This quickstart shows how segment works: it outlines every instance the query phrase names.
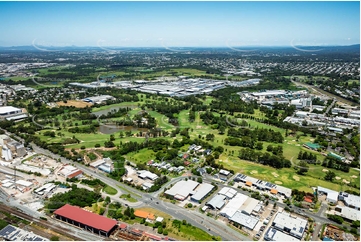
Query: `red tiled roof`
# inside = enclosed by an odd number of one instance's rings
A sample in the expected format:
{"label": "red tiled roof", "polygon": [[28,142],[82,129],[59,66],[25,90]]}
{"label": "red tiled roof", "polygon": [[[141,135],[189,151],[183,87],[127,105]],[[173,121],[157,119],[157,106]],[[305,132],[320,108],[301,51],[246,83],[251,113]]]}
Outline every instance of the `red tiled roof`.
{"label": "red tiled roof", "polygon": [[121,223],[119,226],[120,229],[124,229],[127,228],[127,224]]}
{"label": "red tiled roof", "polygon": [[305,202],[312,203],[313,202],[312,199],[311,199],[307,197],[305,197],[304,200]]}
{"label": "red tiled roof", "polygon": [[79,207],[67,204],[62,207],[58,209],[54,212],[54,214],[62,216],[75,221],[86,225],[93,228],[108,232],[109,231],[117,224],[117,221],[112,219],[107,218],[103,216],[92,213],[82,209]]}

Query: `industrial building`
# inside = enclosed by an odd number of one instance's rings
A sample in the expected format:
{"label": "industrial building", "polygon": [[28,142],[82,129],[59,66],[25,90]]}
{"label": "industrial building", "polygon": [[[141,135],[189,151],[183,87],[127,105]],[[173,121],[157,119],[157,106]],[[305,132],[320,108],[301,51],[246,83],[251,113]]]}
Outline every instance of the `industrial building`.
{"label": "industrial building", "polygon": [[259,221],[259,219],[255,217],[250,216],[240,211],[236,211],[234,214],[229,220],[241,225],[251,230],[253,230],[255,226],[256,226]]}
{"label": "industrial building", "polygon": [[99,235],[108,237],[117,227],[117,221],[100,215],[89,212],[81,208],[67,204],[62,207],[56,210],[54,213],[55,218],[61,220],[79,227],[87,231],[89,231]]}
{"label": "industrial building", "polygon": [[95,104],[100,104],[107,101],[108,100],[114,100],[116,99],[112,96],[108,95],[101,95],[99,96],[89,97],[82,99],[83,101]]}
{"label": "industrial building", "polygon": [[291,197],[292,191],[292,190],[283,186],[278,185],[270,183],[270,182],[260,180],[243,174],[237,174],[234,178],[235,183],[236,182],[242,182],[246,184],[248,186],[252,186],[256,188],[261,191],[269,191],[274,195],[281,195],[287,198]]}
{"label": "industrial building", "polygon": [[307,220],[297,217],[293,217],[288,213],[285,212],[281,213],[277,213],[273,221],[272,226],[277,229],[281,231],[284,231],[295,237],[299,239],[301,239],[305,230],[307,227]]}
{"label": "industrial building", "polygon": [[349,194],[344,192],[340,192],[338,199],[344,203],[345,205],[345,206],[358,210],[360,210],[360,196],[352,195],[354,194]]}
{"label": "industrial building", "polygon": [[214,196],[211,200],[206,203],[207,206],[212,208],[213,209],[219,209],[217,210],[223,209],[221,208],[225,205],[225,201],[226,197],[227,196],[221,195],[217,194],[219,195]]}
{"label": "industrial building", "polygon": [[149,171],[143,170],[136,172],[138,173],[138,177],[144,179],[149,179],[153,181],[157,179],[158,177],[159,176]]}
{"label": "industrial building", "polygon": [[199,184],[200,183],[191,180],[187,180],[187,181],[182,180],[182,181],[177,182],[173,187],[166,191],[165,190],[165,194],[174,198],[175,199],[183,201],[184,200],[192,193],[193,194],[195,189]]}
{"label": "industrial building", "polygon": [[3,106],[1,107],[0,108],[0,120],[4,120],[5,119],[10,120],[17,119],[14,117],[20,117],[20,115],[25,115],[26,118],[28,116],[25,114],[23,114],[22,109],[10,106]]}
{"label": "industrial building", "polygon": [[59,171],[58,175],[61,175],[65,177],[66,178],[70,178],[79,177],[81,176],[83,172],[77,168],[70,165],[66,165]]}
{"label": "industrial building", "polygon": [[355,220],[360,220],[360,211],[354,209],[349,207],[343,206],[341,206],[337,205],[335,209],[335,215],[338,215],[342,217],[346,220],[350,222],[357,221]]}
{"label": "industrial building", "polygon": [[300,241],[300,240],[296,238],[282,232],[271,227],[267,230],[267,231],[264,236],[264,240],[267,241]]}
{"label": "industrial building", "polygon": [[49,241],[49,239],[45,238],[35,234],[32,232],[26,231],[22,229],[11,225],[7,225],[7,226],[0,230],[0,238],[1,238],[6,241]]}
{"label": "industrial building", "polygon": [[249,197],[243,194],[239,193],[237,193],[237,195],[229,201],[227,205],[220,211],[220,215],[221,215],[227,218],[231,218],[240,208]]}
{"label": "industrial building", "polygon": [[203,183],[199,185],[195,191],[195,193],[191,196],[191,200],[199,203],[213,190],[214,186],[210,184],[206,183]]}
{"label": "industrial building", "polygon": [[227,199],[232,199],[237,193],[238,192],[234,189],[229,187],[223,187],[218,193],[219,195],[223,195],[227,197]]}
{"label": "industrial building", "polygon": [[34,190],[34,194],[35,193],[39,195],[45,195],[54,190],[54,189],[58,186],[53,183],[48,183]]}
{"label": "industrial building", "polygon": [[326,200],[328,202],[332,204],[336,204],[338,200],[338,192],[333,190],[318,186],[317,189],[318,194],[323,194],[327,195]]}

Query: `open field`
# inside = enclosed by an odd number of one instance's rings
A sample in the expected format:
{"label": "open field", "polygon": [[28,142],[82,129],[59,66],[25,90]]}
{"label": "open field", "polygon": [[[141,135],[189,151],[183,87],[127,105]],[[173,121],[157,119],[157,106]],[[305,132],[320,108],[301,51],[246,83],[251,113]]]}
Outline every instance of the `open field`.
{"label": "open field", "polygon": [[87,102],[75,100],[68,100],[65,104],[63,101],[59,102],[57,102],[57,105],[60,106],[73,106],[78,108],[82,108],[92,106],[92,104]]}

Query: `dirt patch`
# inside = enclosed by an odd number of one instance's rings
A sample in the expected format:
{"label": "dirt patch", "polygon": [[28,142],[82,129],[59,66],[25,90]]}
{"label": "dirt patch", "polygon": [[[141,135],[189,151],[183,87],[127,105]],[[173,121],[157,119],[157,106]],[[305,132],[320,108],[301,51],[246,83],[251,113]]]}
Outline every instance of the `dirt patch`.
{"label": "dirt patch", "polygon": [[337,176],[335,178],[336,180],[340,180],[342,178]]}
{"label": "dirt patch", "polygon": [[324,172],[328,172],[328,170],[326,169],[321,170]]}
{"label": "dirt patch", "polygon": [[274,181],[276,182],[274,183],[279,185],[284,184],[280,181]]}
{"label": "dirt patch", "polygon": [[274,177],[278,177],[279,175],[277,173],[273,172],[271,173]]}
{"label": "dirt patch", "polygon": [[350,182],[344,179],[342,181],[347,184],[351,183]]}
{"label": "dirt patch", "polygon": [[251,174],[255,174],[259,172],[257,170],[253,170],[249,173]]}
{"label": "dirt patch", "polygon": [[295,175],[294,174],[293,179],[296,181],[300,181],[300,177],[299,177]]}
{"label": "dirt patch", "polygon": [[57,101],[57,105],[60,106],[72,106],[80,108],[89,107],[87,106],[92,106],[92,104],[87,102],[74,100],[68,100],[67,103],[62,102],[64,101],[58,102]]}

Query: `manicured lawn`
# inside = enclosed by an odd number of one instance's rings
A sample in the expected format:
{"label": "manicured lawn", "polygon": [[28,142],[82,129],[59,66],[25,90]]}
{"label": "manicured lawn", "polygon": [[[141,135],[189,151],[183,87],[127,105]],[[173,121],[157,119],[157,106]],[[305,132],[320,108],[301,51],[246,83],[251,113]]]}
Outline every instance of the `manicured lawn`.
{"label": "manicured lawn", "polygon": [[125,155],[126,159],[136,163],[142,163],[150,160],[155,158],[155,152],[151,150],[147,149],[143,149],[137,152],[132,152]]}
{"label": "manicured lawn", "polygon": [[114,188],[108,185],[103,189],[104,192],[110,195],[116,195],[117,194],[117,190]]}

